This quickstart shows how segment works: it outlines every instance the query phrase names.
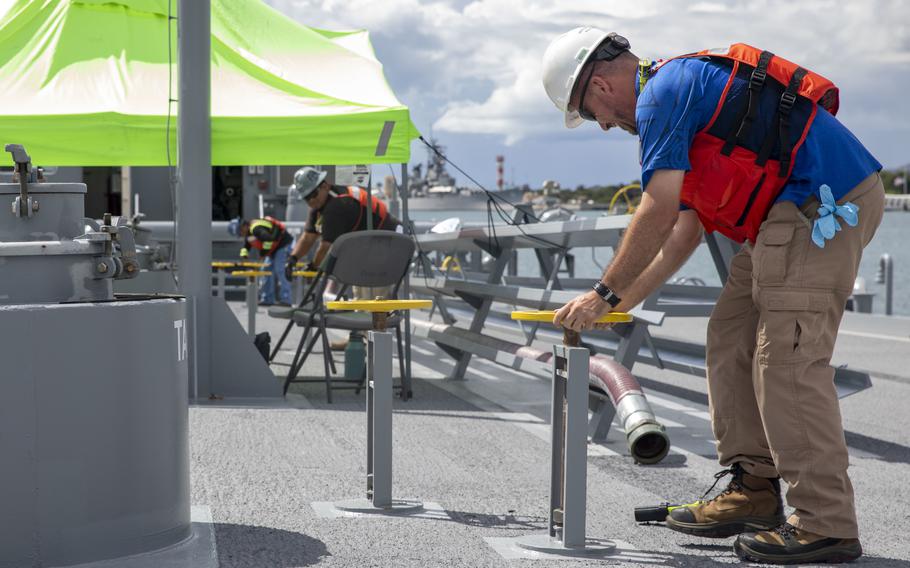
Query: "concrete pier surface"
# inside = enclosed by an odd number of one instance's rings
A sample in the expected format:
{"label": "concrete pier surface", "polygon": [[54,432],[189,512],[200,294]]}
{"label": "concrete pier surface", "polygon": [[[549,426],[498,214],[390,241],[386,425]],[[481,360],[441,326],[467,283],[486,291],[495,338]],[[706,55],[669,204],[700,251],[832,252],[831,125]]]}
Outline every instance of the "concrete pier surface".
{"label": "concrete pier surface", "polygon": [[[659,419],[667,427],[673,448],[658,466],[635,465],[615,428],[606,444],[588,444],[587,533],[590,538],[613,540],[617,551],[603,559],[557,560],[514,551],[505,539],[545,532],[549,485],[549,382],[474,357],[465,381],[444,380],[454,363],[431,342],[416,340],[413,349],[414,398],[406,403],[395,398],[393,498],[419,498],[428,509],[416,517],[389,518],[328,516],[320,503],[365,496],[366,433],[363,392],[336,391],[334,404],[326,404],[323,384],[293,385],[286,400],[213,400],[190,408],[192,505],[210,508],[221,567],[371,566],[382,567],[469,567],[606,566],[714,566],[738,564],[730,539],[710,540],[682,535],[657,524],[639,525],[633,521],[633,507],[695,500],[711,485],[717,466],[703,379],[637,364],[634,371]],[[833,363],[871,372],[874,386],[841,401],[865,555],[856,566],[910,567],[910,489],[910,412],[910,318],[847,314]],[[688,319],[652,330],[655,335],[694,337],[705,326],[702,320]],[[269,319],[261,307],[256,328],[270,331],[274,342],[286,322]],[[308,360],[303,375],[322,375],[321,352]],[[561,336],[547,330],[534,345],[544,346]],[[296,341],[284,348],[278,359],[290,361]],[[232,304],[241,322],[247,321],[242,304]],[[335,353],[341,370],[342,353]]]}

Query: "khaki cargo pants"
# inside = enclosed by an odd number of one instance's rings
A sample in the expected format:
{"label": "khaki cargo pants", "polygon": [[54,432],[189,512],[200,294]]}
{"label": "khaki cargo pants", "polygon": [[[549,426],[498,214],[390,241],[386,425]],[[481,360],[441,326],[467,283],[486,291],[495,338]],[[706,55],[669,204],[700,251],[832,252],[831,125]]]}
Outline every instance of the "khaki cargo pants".
{"label": "khaki cargo pants", "polygon": [[811,242],[811,220],[816,217],[817,201],[801,209],[789,201],[774,205],[753,246],[746,245],[732,260],[729,277],[709,321],[707,343],[707,367],[710,410],[720,463],[725,467],[738,462],[751,474],[766,477],[780,476],[790,485],[786,500],[795,510],[789,521],[802,529],[833,538],[858,538],[852,485],[847,474],[848,456],[830,360],[847,298],[851,295],[863,248],[871,241],[883,215],[884,195],[881,179],[876,172],[855,187],[839,203],[850,201],[859,207],[857,227],[849,227],[838,217],[842,229],[821,249]]}

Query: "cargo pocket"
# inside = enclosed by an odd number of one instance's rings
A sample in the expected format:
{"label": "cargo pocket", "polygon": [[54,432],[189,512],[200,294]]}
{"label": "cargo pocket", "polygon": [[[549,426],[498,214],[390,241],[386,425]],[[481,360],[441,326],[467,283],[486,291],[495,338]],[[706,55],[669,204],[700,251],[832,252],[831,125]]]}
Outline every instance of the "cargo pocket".
{"label": "cargo pocket", "polygon": [[828,368],[816,365],[820,361],[827,361],[833,348],[833,334],[826,323],[826,312],[832,299],[829,294],[794,290],[761,292],[760,301],[760,317],[757,335],[756,358],[758,373],[756,380],[756,393],[768,441],[775,452],[804,449],[809,446],[807,419],[807,409],[817,404],[819,390],[833,388],[829,373],[812,370]]}
{"label": "cargo pocket", "polygon": [[762,314],[759,329],[757,348],[760,362],[773,365],[802,361],[808,361],[829,356],[833,348],[833,334],[827,327],[825,313],[834,299],[830,294],[799,291],[762,292],[760,304]]}
{"label": "cargo pocket", "polygon": [[787,274],[789,246],[793,238],[794,228],[792,224],[778,223],[766,225],[760,233],[753,251],[753,276],[760,285],[767,286],[784,285]]}

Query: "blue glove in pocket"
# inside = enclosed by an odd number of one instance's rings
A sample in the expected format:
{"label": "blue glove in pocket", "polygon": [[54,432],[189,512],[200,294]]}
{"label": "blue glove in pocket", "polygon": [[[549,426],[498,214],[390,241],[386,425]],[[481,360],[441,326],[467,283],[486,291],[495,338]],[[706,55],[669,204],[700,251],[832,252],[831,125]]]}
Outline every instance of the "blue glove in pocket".
{"label": "blue glove in pocket", "polygon": [[837,232],[841,230],[841,226],[836,217],[840,217],[851,227],[857,225],[859,207],[852,203],[847,202],[842,205],[837,205],[834,199],[833,194],[829,186],[822,184],[819,189],[819,198],[820,204],[817,212],[818,217],[814,222],[812,232],[812,240],[815,245],[821,248],[825,247],[825,241],[833,238]]}

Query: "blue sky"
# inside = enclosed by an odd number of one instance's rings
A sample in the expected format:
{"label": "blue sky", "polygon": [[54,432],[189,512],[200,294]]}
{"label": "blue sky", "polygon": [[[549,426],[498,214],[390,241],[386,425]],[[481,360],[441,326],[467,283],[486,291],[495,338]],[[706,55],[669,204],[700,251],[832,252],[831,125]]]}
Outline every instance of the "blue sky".
{"label": "blue sky", "polygon": [[[544,179],[558,180],[564,187],[622,182],[638,178],[637,139],[623,132],[602,133],[593,123],[571,131],[564,128],[561,116],[543,92],[540,77],[541,55],[552,38],[578,25],[592,25],[624,34],[631,42],[634,53],[642,57],[659,58],[742,41],[772,51],[829,77],[841,88],[841,109],[838,116],[887,168],[910,163],[910,2],[899,0],[780,0],[719,1],[643,0],[626,1],[576,0],[569,2],[537,0],[265,0],[269,4],[305,25],[337,30],[367,29],[394,92],[410,107],[415,124],[426,135],[431,133],[446,147],[451,159],[491,189],[496,180],[495,155],[505,155],[505,180],[538,188]],[[422,145],[417,141],[412,148],[412,161],[426,159]],[[465,186],[469,182],[453,172]]]}

